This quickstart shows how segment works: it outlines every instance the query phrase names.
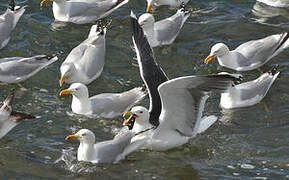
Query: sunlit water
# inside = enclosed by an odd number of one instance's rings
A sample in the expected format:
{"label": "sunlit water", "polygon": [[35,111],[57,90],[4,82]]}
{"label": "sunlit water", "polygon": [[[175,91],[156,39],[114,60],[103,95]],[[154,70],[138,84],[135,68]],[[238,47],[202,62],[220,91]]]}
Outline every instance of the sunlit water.
{"label": "sunlit water", "polygon": [[[2,100],[13,86],[18,89],[14,106],[15,110],[27,112],[39,116],[36,120],[26,121],[14,129],[0,141],[0,179],[75,179],[79,180],[88,179],[228,179],[274,179],[289,178],[289,84],[288,80],[289,72],[289,50],[285,51],[260,69],[244,73],[246,80],[257,78],[262,72],[266,71],[275,64],[279,64],[281,75],[274,84],[263,101],[256,106],[228,111],[221,111],[218,106],[219,96],[214,95],[208,101],[205,114],[213,114],[219,116],[219,121],[215,124],[205,133],[192,140],[184,146],[165,152],[138,151],[128,156],[126,160],[114,165],[96,165],[89,163],[77,162],[75,158],[78,142],[65,142],[64,137],[82,128],[88,128],[95,132],[97,141],[110,140],[121,126],[122,117],[109,120],[105,119],[92,119],[73,114],[70,107],[71,97],[58,97],[59,89],[58,82],[60,65],[72,48],[85,39],[91,25],[66,25],[52,24],[53,18],[50,4],[44,8],[39,7],[40,0],[18,0],[17,4],[28,5],[27,9],[17,26],[7,47],[0,51],[0,57],[19,56],[30,56],[44,53],[48,54],[63,50],[60,60],[27,81],[18,85],[1,85],[0,89]],[[225,42],[231,47],[236,47],[241,43],[251,39],[257,39],[272,34],[282,32],[288,29],[289,10],[273,8],[260,4],[255,4],[255,0],[191,0],[189,7],[198,9],[199,13],[189,18],[177,39],[172,45],[154,49],[156,59],[170,78],[188,75],[214,73],[228,69],[222,68],[214,61],[208,65],[203,64],[202,60],[209,52],[212,45],[218,42]],[[138,16],[145,11],[145,0],[132,0],[129,3],[111,15],[112,23],[107,33],[107,52],[103,74],[88,87],[91,95],[103,92],[121,92],[142,84],[136,64],[135,53],[132,49],[129,15],[131,8]],[[154,11],[157,20],[171,15],[176,11],[163,7]],[[0,4],[2,13],[6,8],[7,0],[1,0]],[[147,98],[140,104],[148,106]]]}

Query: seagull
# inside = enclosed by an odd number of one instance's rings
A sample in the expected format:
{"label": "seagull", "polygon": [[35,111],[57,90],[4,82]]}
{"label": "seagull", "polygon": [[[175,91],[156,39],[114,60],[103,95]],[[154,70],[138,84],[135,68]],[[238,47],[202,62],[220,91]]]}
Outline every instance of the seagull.
{"label": "seagull", "polygon": [[289,0],[256,0],[259,2],[266,4],[270,6],[283,8],[285,7],[289,7]]}
{"label": "seagull", "polygon": [[217,43],[211,48],[211,52],[209,56],[203,61],[208,64],[216,56],[220,65],[237,71],[247,71],[259,68],[266,63],[271,59],[280,53],[285,49],[289,47],[289,42],[288,40],[289,36],[288,32],[285,33],[277,34],[266,37],[262,39],[256,40],[252,40],[242,44],[234,50],[230,51],[228,47],[222,43]]}
{"label": "seagull", "polygon": [[56,54],[48,55],[39,55],[31,57],[14,57],[4,58],[0,59],[0,80],[1,82],[10,83],[18,83],[26,80],[34,75],[44,68],[58,60],[57,55],[58,57],[59,53],[54,53]]}
{"label": "seagull", "polygon": [[188,3],[190,1],[188,0],[147,0],[147,12],[148,14],[151,10],[152,6],[160,6],[165,5],[173,7],[181,7],[179,6],[184,5]]}
{"label": "seagull", "polygon": [[[140,106],[133,107],[130,111],[125,112],[124,116],[130,115],[123,123],[125,125],[132,122],[130,121],[135,121],[132,131],[136,132],[143,131],[147,131],[133,138],[129,147],[123,153],[124,156],[129,153],[139,148],[143,148],[152,150],[163,151],[183,145],[198,134],[203,132],[213,124],[218,119],[214,116],[202,117],[202,114],[206,100],[209,96],[209,92],[223,92],[234,85],[235,77],[228,75],[212,75],[186,76],[168,80],[158,85],[159,81],[154,80],[166,79],[166,77],[161,69],[157,64],[154,57],[153,52],[144,34],[142,29],[133,13],[132,12],[131,17],[133,33],[133,40],[137,55],[141,77],[148,88],[150,99],[150,106],[152,110],[156,108],[159,115],[151,118],[151,112],[144,107]],[[159,103],[152,104],[152,101],[159,101]],[[161,107],[154,105],[161,103]],[[152,99],[156,96],[161,98]],[[158,96],[154,94],[158,92]]]}
{"label": "seagull", "polygon": [[[130,0],[101,0],[103,1],[97,0],[53,0],[53,11],[54,17],[56,21],[69,22],[71,22],[77,24],[81,24],[90,23],[105,17],[112,13],[115,10],[127,3]],[[51,0],[42,0],[41,4],[39,5],[43,6]]]}
{"label": "seagull", "polygon": [[106,26],[103,26],[100,22],[97,24],[92,26],[89,33],[88,38],[72,50],[67,57],[60,67],[61,75],[59,82],[60,88],[64,82],[70,84],[78,82],[82,83],[87,85],[100,76],[103,70],[104,64],[105,55],[106,47],[105,39],[106,33]]}
{"label": "seagull", "polygon": [[31,115],[18,112],[12,111],[12,102],[14,97],[15,91],[15,89],[12,89],[5,100],[2,102],[0,102],[0,138],[4,137],[4,136],[22,121],[22,120],[27,119],[34,119],[35,117]]}
{"label": "seagull", "polygon": [[15,6],[15,4],[14,0],[10,0],[10,2],[6,11],[4,14],[0,15],[0,49],[1,49],[7,45],[10,40],[10,36],[11,32],[15,29],[16,26],[18,21],[25,11],[25,7],[27,6],[19,7],[21,6]]}
{"label": "seagull", "polygon": [[78,83],[72,83],[69,88],[61,91],[59,95],[61,96],[69,94],[73,95],[71,106],[73,112],[77,114],[81,114],[91,116],[91,115],[106,118],[113,118],[120,115],[145,97],[147,93],[143,87],[139,87],[120,93],[105,93],[96,95],[92,97],[89,97],[88,88],[84,84]]}
{"label": "seagull", "polygon": [[154,17],[152,14],[148,13],[143,14],[140,16],[138,21],[141,27],[142,27],[151,47],[153,47],[172,44],[173,42],[176,38],[185,22],[191,14],[192,11],[185,8],[185,6],[182,6],[174,15],[170,17],[157,22],[156,23]]}
{"label": "seagull", "polygon": [[111,140],[95,143],[95,134],[91,131],[87,129],[81,129],[75,134],[70,135],[65,138],[65,140],[77,139],[81,142],[78,148],[77,157],[78,161],[82,161],[96,163],[116,163],[125,158],[121,156],[125,148],[129,145],[132,138],[134,137],[135,133],[132,132],[134,131],[128,130],[123,130],[123,129]]}
{"label": "seagull", "polygon": [[[220,106],[224,109],[231,109],[235,108],[246,107],[254,105],[260,102],[266,95],[268,91],[280,73],[275,66],[271,70],[263,74],[258,78],[254,80],[239,84],[231,88],[230,89],[230,90],[226,92],[221,94]],[[239,74],[239,78],[241,77]]]}

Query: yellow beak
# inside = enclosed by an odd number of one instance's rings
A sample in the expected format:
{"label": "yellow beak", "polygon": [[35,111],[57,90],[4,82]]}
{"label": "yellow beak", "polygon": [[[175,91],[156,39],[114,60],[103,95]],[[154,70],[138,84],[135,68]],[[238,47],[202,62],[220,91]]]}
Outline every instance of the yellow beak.
{"label": "yellow beak", "polygon": [[59,79],[59,84],[61,88],[64,82],[67,78],[66,76],[62,76],[60,80]]}
{"label": "yellow beak", "polygon": [[204,61],[207,65],[211,60],[215,58],[215,55],[209,55]]}
{"label": "yellow beak", "polygon": [[123,117],[128,116],[130,117],[124,121],[123,124],[125,126],[129,124],[129,122],[133,116],[133,113],[130,111],[126,111],[123,115]]}
{"label": "yellow beak", "polygon": [[64,139],[67,141],[73,139],[77,139],[79,137],[73,134],[68,136]]}
{"label": "yellow beak", "polygon": [[40,4],[42,6],[43,6],[49,2],[51,0],[42,0]]}
{"label": "yellow beak", "polygon": [[59,94],[61,96],[69,94],[71,94],[71,91],[67,89],[62,90]]}
{"label": "yellow beak", "polygon": [[147,8],[146,12],[149,13],[150,13],[151,9],[151,5],[148,5]]}

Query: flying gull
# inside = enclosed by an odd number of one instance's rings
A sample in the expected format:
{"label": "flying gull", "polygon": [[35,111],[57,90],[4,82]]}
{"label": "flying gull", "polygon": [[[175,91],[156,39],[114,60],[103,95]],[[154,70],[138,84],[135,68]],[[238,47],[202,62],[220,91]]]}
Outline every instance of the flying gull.
{"label": "flying gull", "polygon": [[277,70],[274,66],[271,70],[263,74],[258,78],[254,80],[239,84],[231,88],[230,89],[230,90],[226,92],[221,94],[220,106],[224,109],[231,109],[235,108],[246,107],[254,105],[260,102],[266,95],[268,91],[278,76],[280,72],[278,71]]}
{"label": "flying gull", "polygon": [[[53,11],[54,17],[56,21],[69,22],[71,22],[77,24],[81,24],[90,23],[105,17],[112,13],[115,10],[127,3],[130,0],[101,0],[103,1],[97,0],[53,0]],[[39,5],[43,6],[51,0],[42,0],[41,4]]]}
{"label": "flying gull", "polygon": [[0,102],[0,138],[2,138],[4,136],[22,121],[22,120],[27,119],[34,119],[35,117],[31,115],[18,112],[14,111],[12,111],[12,102],[14,97],[15,91],[15,89],[12,89],[5,100],[2,102]]}
{"label": "flying gull", "polygon": [[230,51],[228,47],[225,44],[221,43],[216,44],[211,48],[211,52],[209,56],[205,59],[205,63],[209,63],[213,58],[217,57],[218,61],[220,65],[237,71],[247,71],[259,68],[266,63],[271,59],[280,53],[286,48],[288,48],[289,44],[288,37],[289,39],[289,33],[280,33],[282,34],[277,34],[266,37],[262,39],[256,40],[252,40],[242,44],[234,50]]}
{"label": "flying gull", "polygon": [[60,54],[58,53],[55,54],[49,55],[39,55],[31,57],[14,57],[4,58],[0,59],[0,80],[1,82],[10,83],[18,83],[26,80],[31,77],[37,73],[42,69],[46,67],[59,59],[56,56]]}
{"label": "flying gull", "polygon": [[15,4],[14,0],[10,0],[10,2],[7,9],[5,13],[0,16],[0,49],[1,49],[7,45],[10,40],[10,35],[16,26],[18,21],[25,11],[25,6],[21,7],[19,6],[15,6]]}
{"label": "flying gull", "polygon": [[105,93],[96,95],[90,98],[89,95],[88,88],[84,84],[78,83],[72,83],[69,88],[61,91],[60,96],[67,95],[65,94],[70,94],[73,96],[71,106],[73,112],[77,114],[81,114],[91,116],[95,116],[107,118],[112,118],[120,115],[145,97],[147,93],[143,87],[139,87],[120,93]]}
{"label": "flying gull", "polygon": [[64,82],[70,84],[80,82],[78,83],[88,84],[100,76],[103,70],[105,57],[106,45],[105,41],[106,31],[108,29],[99,22],[91,27],[90,32],[87,39],[85,40],[71,51],[65,60],[62,64],[60,68],[61,73],[61,77],[59,81],[59,85],[62,86]]}
{"label": "flying gull", "polygon": [[183,5],[174,15],[168,18],[155,22],[154,16],[152,14],[148,13],[143,14],[139,17],[138,21],[141,27],[142,27],[151,47],[153,47],[172,44],[178,35],[181,29],[185,22],[191,14],[191,10],[187,10]]}

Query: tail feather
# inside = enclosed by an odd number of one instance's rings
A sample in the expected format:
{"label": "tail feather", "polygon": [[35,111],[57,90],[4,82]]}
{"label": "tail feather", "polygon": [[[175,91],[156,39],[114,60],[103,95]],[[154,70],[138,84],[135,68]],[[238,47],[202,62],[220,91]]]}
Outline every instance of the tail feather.
{"label": "tail feather", "polygon": [[281,46],[285,44],[289,37],[289,32],[285,32],[287,33],[283,33],[282,37],[283,37],[280,41],[279,45],[277,46],[274,52],[278,51],[281,47]]}

